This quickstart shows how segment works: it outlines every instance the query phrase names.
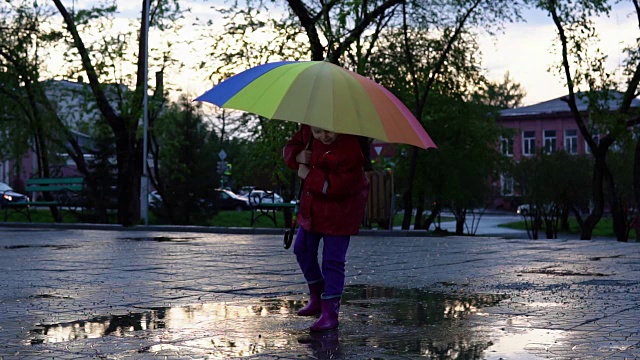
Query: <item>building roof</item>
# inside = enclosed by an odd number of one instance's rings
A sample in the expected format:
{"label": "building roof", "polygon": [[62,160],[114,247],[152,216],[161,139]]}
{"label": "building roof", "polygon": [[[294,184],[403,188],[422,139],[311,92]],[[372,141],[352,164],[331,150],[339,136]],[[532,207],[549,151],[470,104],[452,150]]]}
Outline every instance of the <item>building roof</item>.
{"label": "building roof", "polygon": [[[568,102],[561,100],[567,96],[563,96],[555,99],[545,101],[537,104],[511,109],[507,109],[500,111],[500,117],[525,116],[547,114],[570,112]],[[609,109],[614,110],[618,108],[623,97],[623,93],[616,91],[610,91],[611,99],[608,100],[606,105]],[[583,95],[587,93],[576,93],[576,104],[579,111],[586,111],[588,108],[588,99]],[[631,107],[640,107],[640,101],[636,98],[632,100]]]}

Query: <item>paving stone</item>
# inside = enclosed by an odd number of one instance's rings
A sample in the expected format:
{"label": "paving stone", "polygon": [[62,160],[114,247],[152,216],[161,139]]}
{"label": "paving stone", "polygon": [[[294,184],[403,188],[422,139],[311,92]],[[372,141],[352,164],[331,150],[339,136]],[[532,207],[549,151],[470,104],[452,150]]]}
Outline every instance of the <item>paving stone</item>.
{"label": "paving stone", "polygon": [[297,317],[294,312],[304,305],[306,286],[291,251],[282,249],[280,234],[231,234],[175,230],[155,230],[20,229],[0,227],[0,358],[61,359],[110,358],[144,359],[151,358],[186,359],[250,357],[264,359],[314,358],[319,359],[403,359],[419,357],[473,359],[630,359],[640,357],[640,244],[606,241],[504,239],[493,237],[427,237],[359,236],[352,239],[348,256],[346,286],[341,309],[341,326],[337,331],[319,335],[306,330],[313,319]]}

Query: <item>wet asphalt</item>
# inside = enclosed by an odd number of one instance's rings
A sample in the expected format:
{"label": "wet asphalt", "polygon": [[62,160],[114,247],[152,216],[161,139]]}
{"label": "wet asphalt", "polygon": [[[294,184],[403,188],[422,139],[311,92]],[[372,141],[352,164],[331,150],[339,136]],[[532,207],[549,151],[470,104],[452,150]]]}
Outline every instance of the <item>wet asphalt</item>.
{"label": "wet asphalt", "polygon": [[286,359],[640,359],[640,244],[601,240],[583,241],[570,239],[534,240],[493,236],[457,237],[431,237],[421,231],[366,231],[352,240],[348,255],[346,287],[341,310],[341,324],[339,330],[316,334],[307,330],[313,319],[295,316],[295,312],[304,304],[306,287],[291,251],[282,248],[282,232],[278,229],[235,229],[151,226],[125,230],[117,226],[68,225],[52,226],[2,223],[0,233],[0,359],[216,359],[233,358]]}

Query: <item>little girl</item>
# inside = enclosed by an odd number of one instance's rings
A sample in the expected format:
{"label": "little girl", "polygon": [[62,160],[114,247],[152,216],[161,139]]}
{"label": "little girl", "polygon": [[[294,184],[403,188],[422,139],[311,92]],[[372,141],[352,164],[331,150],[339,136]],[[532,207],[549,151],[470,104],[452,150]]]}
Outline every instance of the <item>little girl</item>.
{"label": "little girl", "polygon": [[[300,178],[304,180],[301,194],[299,211],[297,219],[299,228],[294,245],[294,252],[309,288],[310,298],[308,304],[297,313],[302,316],[312,316],[320,314],[320,318],[311,326],[312,332],[333,329],[339,326],[338,318],[340,302],[344,287],[346,254],[351,235],[357,235],[364,216],[369,184],[363,169],[364,158],[357,137],[324,130],[320,128],[304,125],[293,136],[282,151],[288,167],[297,171]],[[324,242],[321,268],[318,261],[318,254],[320,239]]]}

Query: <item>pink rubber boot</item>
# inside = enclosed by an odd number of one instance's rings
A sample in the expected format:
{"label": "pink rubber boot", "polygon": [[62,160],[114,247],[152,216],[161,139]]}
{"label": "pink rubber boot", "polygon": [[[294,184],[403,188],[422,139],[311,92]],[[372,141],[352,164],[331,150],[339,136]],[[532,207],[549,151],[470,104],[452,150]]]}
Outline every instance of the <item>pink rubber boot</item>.
{"label": "pink rubber boot", "polygon": [[338,327],[339,323],[338,319],[341,299],[339,296],[334,298],[326,299],[321,299],[321,304],[322,312],[320,317],[310,328],[311,331],[324,331],[334,329]]}
{"label": "pink rubber boot", "polygon": [[321,313],[321,295],[324,291],[324,281],[321,281],[308,285],[309,289],[309,302],[301,309],[297,313],[297,315],[302,316],[313,316],[317,315]]}

